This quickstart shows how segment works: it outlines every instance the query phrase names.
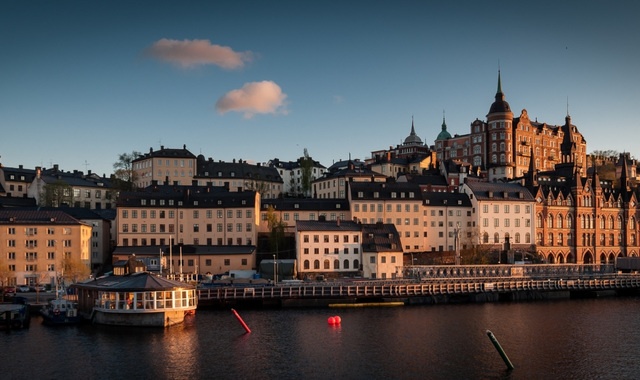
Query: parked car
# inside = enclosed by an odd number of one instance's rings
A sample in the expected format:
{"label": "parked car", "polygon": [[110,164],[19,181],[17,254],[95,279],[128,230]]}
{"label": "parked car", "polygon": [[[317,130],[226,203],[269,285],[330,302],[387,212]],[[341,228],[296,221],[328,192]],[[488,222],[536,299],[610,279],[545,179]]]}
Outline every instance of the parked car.
{"label": "parked car", "polygon": [[32,291],[42,292],[46,290],[46,287],[43,285],[33,285],[35,286],[31,286],[30,289]]}
{"label": "parked car", "polygon": [[3,292],[4,296],[15,296],[16,294],[16,287],[14,286],[6,286],[3,288]]}
{"label": "parked car", "polygon": [[30,290],[29,286],[25,285],[21,285],[16,287],[17,292],[29,292]]}

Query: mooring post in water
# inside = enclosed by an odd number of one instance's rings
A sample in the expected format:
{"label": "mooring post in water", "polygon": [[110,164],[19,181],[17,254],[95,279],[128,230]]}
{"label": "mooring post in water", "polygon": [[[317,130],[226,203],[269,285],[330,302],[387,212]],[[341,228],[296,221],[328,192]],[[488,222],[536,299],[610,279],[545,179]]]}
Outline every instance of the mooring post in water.
{"label": "mooring post in water", "polygon": [[510,360],[497,340],[494,335],[490,330],[485,331],[500,355],[507,366],[509,370],[515,369],[514,368],[514,367]]}
{"label": "mooring post in water", "polygon": [[251,333],[251,330],[236,311],[235,309],[231,309],[235,316],[238,320],[247,333]]}

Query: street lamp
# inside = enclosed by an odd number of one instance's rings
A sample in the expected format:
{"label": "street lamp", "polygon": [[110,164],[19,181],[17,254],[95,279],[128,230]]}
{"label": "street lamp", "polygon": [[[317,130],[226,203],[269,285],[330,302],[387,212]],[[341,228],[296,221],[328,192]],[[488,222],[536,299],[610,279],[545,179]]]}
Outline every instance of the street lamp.
{"label": "street lamp", "polygon": [[276,256],[274,253],[273,257],[274,265],[274,285],[277,284],[277,267]]}
{"label": "street lamp", "polygon": [[169,235],[169,251],[170,259],[169,270],[169,274],[171,275],[173,274],[172,263],[172,235]]}

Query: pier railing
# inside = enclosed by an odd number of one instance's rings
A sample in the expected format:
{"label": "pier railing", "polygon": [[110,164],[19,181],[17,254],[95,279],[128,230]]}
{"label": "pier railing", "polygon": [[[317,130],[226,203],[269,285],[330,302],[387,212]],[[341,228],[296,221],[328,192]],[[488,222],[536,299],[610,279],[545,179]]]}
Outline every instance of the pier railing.
{"label": "pier railing", "polygon": [[[542,266],[528,270],[515,270],[515,275],[509,274],[509,265],[498,268],[494,266],[473,266],[473,273],[470,268],[448,267],[454,271],[441,271],[441,267],[431,273],[431,267],[421,266],[427,276],[421,275],[414,280],[380,281],[310,283],[290,285],[262,286],[230,286],[198,290],[199,301],[213,301],[263,299],[293,299],[352,298],[399,298],[417,296],[431,296],[488,293],[502,293],[524,291],[583,291],[614,290],[640,288],[640,274],[615,274],[611,265],[579,265],[571,264],[564,266]],[[475,270],[488,270],[487,274]]]}
{"label": "pier railing", "polygon": [[422,280],[462,278],[507,278],[518,277],[541,278],[569,278],[600,275],[609,275],[615,273],[615,268],[613,264],[537,264],[533,265],[465,265],[453,266],[431,265],[421,265],[407,266],[403,267],[404,271],[404,277]]}

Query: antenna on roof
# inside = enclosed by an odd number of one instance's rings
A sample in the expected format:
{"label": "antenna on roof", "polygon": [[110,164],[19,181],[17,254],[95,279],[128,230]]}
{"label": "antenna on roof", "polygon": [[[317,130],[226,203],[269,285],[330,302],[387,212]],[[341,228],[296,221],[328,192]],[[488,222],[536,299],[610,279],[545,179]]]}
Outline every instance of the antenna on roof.
{"label": "antenna on roof", "polygon": [[89,163],[85,160],[84,162],[85,170],[86,172],[88,169]]}
{"label": "antenna on roof", "polygon": [[567,116],[569,116],[569,104],[568,95],[567,97],[567,102],[566,106],[567,110]]}

